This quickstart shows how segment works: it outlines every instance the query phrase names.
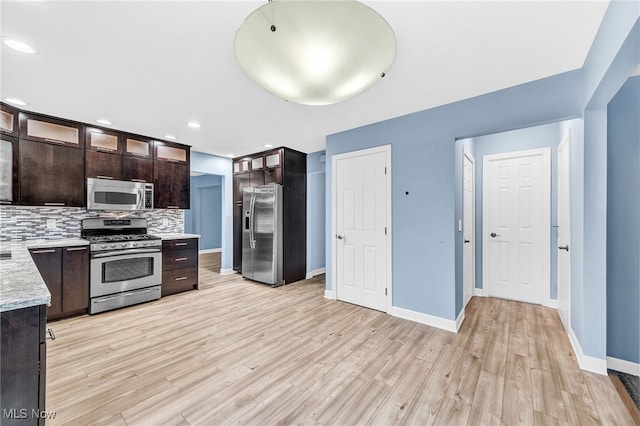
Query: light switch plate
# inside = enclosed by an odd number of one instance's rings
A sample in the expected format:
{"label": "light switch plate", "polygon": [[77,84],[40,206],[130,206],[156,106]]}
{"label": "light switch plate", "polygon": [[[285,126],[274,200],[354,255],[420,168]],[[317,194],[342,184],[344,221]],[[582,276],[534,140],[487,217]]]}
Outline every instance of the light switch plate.
{"label": "light switch plate", "polygon": [[462,230],[462,221],[463,220],[459,219],[458,224],[458,231],[461,232]]}

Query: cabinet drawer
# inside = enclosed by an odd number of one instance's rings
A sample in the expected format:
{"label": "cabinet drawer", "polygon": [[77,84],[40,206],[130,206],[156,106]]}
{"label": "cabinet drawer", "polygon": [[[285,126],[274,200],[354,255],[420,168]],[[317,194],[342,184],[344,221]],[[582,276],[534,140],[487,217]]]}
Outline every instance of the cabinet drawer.
{"label": "cabinet drawer", "polygon": [[196,289],[198,288],[198,272],[197,267],[193,267],[189,268],[184,268],[168,271],[163,271],[163,274],[161,294],[163,296],[189,290]]}
{"label": "cabinet drawer", "polygon": [[171,250],[198,249],[198,238],[190,238],[187,239],[166,240],[162,242],[163,246],[163,251]]}
{"label": "cabinet drawer", "polygon": [[196,267],[198,262],[198,251],[193,249],[185,249],[183,250],[170,250],[163,254],[163,271],[167,271],[176,269],[192,267]]}

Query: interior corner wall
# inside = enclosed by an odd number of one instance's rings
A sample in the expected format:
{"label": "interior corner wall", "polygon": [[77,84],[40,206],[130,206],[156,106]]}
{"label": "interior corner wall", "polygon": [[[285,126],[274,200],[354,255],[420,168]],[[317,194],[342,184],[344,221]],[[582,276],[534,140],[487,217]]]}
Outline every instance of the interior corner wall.
{"label": "interior corner wall", "polygon": [[307,265],[307,275],[315,275],[324,272],[325,268],[325,168],[325,151],[319,151],[307,155]]}
{"label": "interior corner wall", "polygon": [[233,191],[232,187],[233,183],[232,178],[232,161],[231,159],[198,152],[192,150],[190,161],[192,171],[221,176],[222,198],[222,218],[221,247],[222,252],[221,257],[221,271],[231,270],[233,266],[233,238],[232,234],[233,224],[232,201]]}
{"label": "interior corner wall", "polygon": [[640,75],[629,79],[609,104],[607,110],[607,235],[606,307],[607,311],[607,356],[635,363],[640,363],[640,309],[638,301],[640,297],[640,197]]}
{"label": "interior corner wall", "polygon": [[610,3],[583,67],[584,162],[584,174],[581,181],[584,201],[582,208],[583,228],[578,230],[583,243],[584,251],[582,258],[575,259],[582,272],[579,280],[572,276],[571,295],[571,325],[584,356],[602,360],[606,360],[607,334],[606,280],[607,260],[606,236],[607,170],[607,104],[620,89],[640,61],[640,2],[634,2],[612,0]]}
{"label": "interior corner wall", "polygon": [[332,212],[332,155],[390,144],[392,169],[392,306],[449,320],[455,320],[459,312],[456,308],[456,286],[455,241],[457,234],[455,207],[454,145],[457,139],[533,126],[579,116],[582,105],[582,76],[580,71],[572,71],[488,94],[339,133],[327,136],[326,163],[326,288],[333,291],[331,220]]}

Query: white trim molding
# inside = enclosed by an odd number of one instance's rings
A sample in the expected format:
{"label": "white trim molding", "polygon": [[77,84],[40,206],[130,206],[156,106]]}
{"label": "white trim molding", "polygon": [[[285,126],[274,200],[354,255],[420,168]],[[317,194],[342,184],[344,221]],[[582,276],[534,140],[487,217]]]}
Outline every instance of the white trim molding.
{"label": "white trim molding", "polygon": [[325,298],[327,299],[336,300],[336,296],[334,292],[331,290],[325,290],[324,295]]}
{"label": "white trim molding", "polygon": [[310,271],[309,270],[306,274],[305,279],[310,279],[318,275],[325,274],[326,272],[326,268],[321,268],[317,269]]}
{"label": "white trim molding", "polygon": [[[398,307],[392,306],[389,313],[394,316],[445,330],[456,333],[458,328],[457,320],[448,320],[443,318]],[[461,313],[462,317],[460,324],[464,318],[464,309]]]}
{"label": "white trim molding", "polygon": [[238,273],[233,269],[221,269],[220,271],[220,275],[230,275]]}
{"label": "white trim molding", "polygon": [[222,249],[220,248],[213,248],[211,249],[203,249],[199,250],[200,255],[201,254],[212,253],[222,252]]}
{"label": "white trim molding", "polygon": [[465,318],[465,308],[462,308],[457,318],[456,319],[456,327],[455,332],[457,333],[459,330]]}
{"label": "white trim molding", "polygon": [[612,357],[607,357],[607,368],[618,371],[623,373],[630,374],[636,376],[640,376],[640,364],[620,359]]}
{"label": "white trim molding", "polygon": [[484,297],[483,290],[482,288],[474,288],[474,296]]}
{"label": "white trim molding", "polygon": [[555,309],[557,310],[558,308],[558,300],[556,299],[549,299],[544,301],[543,306]]}
{"label": "white trim molding", "polygon": [[568,335],[579,365],[581,369],[594,373],[603,375],[607,375],[607,360],[593,357],[585,355],[579,342],[572,328],[566,330]]}

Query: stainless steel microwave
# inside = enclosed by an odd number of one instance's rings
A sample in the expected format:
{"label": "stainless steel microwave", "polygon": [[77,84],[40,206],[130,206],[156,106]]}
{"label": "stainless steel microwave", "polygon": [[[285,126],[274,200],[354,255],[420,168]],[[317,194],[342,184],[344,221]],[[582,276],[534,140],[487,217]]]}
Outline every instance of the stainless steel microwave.
{"label": "stainless steel microwave", "polygon": [[153,202],[154,198],[154,185],[151,183],[111,180],[105,179],[87,178],[87,210],[104,210],[135,211],[152,210],[154,206]]}

